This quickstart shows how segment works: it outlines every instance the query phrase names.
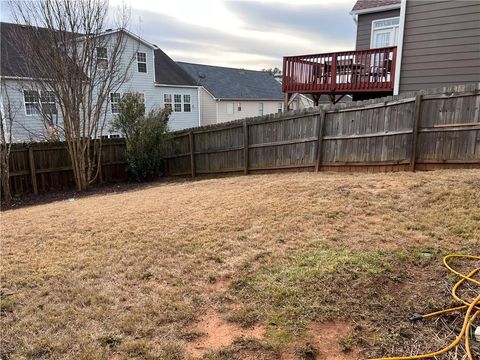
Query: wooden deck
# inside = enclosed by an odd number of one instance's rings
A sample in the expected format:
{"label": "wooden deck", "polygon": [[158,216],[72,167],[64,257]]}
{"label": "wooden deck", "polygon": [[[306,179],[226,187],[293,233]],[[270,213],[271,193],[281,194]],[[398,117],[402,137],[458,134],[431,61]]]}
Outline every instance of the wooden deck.
{"label": "wooden deck", "polygon": [[283,73],[282,82],[283,92],[287,94],[299,93],[316,95],[325,94],[336,95],[377,92],[391,92],[394,88],[395,69],[397,48],[391,47],[331,53],[283,57]]}

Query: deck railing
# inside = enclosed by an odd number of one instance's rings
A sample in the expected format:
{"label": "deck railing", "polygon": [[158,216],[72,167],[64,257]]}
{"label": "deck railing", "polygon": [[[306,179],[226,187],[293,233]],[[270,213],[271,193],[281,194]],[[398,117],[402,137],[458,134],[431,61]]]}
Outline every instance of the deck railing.
{"label": "deck railing", "polygon": [[310,55],[284,57],[283,66],[282,86],[284,92],[339,94],[370,92],[384,92],[393,91],[395,74],[396,53],[397,47],[385,47],[381,48]]}

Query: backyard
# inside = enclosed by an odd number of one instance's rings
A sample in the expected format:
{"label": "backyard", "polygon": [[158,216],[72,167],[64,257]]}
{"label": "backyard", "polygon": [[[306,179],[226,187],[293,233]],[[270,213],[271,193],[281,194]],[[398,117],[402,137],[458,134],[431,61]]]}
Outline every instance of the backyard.
{"label": "backyard", "polygon": [[[456,252],[478,255],[480,238],[480,170],[443,170],[431,172],[371,174],[367,173],[288,173],[187,180],[169,180],[98,194],[11,209],[1,213],[2,238],[1,295],[1,358],[124,359],[331,359],[348,360],[378,356],[408,355],[439,349],[453,340],[462,318],[454,315],[411,324],[408,318],[413,315],[453,305],[449,290],[456,280],[440,263],[445,254]],[[461,348],[442,359],[462,359]],[[478,353],[480,347],[476,341],[471,348]]]}

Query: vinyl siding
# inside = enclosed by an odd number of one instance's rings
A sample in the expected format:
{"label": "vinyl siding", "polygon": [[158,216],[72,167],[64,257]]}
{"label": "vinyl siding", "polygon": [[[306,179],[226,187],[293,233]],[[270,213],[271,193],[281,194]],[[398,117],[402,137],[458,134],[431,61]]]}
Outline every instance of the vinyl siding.
{"label": "vinyl siding", "polygon": [[[242,101],[236,100],[234,101],[222,100],[217,102],[218,110],[218,116],[217,121],[218,123],[230,121],[244,118],[249,117],[253,117],[258,116],[258,104],[261,102],[264,104],[264,109],[263,113],[264,115],[278,112],[278,104],[283,102],[281,100],[273,101],[257,101],[259,100],[252,101],[250,100],[246,101]],[[234,114],[227,114],[227,103],[231,103],[234,102]],[[240,101],[241,105],[241,111],[237,111],[237,105]]]}
{"label": "vinyl siding", "polygon": [[396,9],[392,10],[366,14],[362,14],[358,16],[357,28],[356,45],[356,50],[365,49],[369,49],[371,42],[371,31],[372,21],[376,20],[389,18],[396,17],[400,16],[400,9]]}
{"label": "vinyl siding", "polygon": [[[47,140],[47,133],[44,124],[40,115],[27,115],[24,102],[23,90],[35,90],[40,88],[30,81],[20,80],[13,80],[5,79],[5,88],[2,87],[1,98],[2,107],[6,111],[9,101],[13,116],[12,131],[12,138],[13,142],[28,142],[36,140]],[[61,124],[61,117],[59,114],[58,120]],[[57,109],[60,114],[60,110],[57,105]]]}
{"label": "vinyl siding", "polygon": [[177,94],[181,95],[183,101],[183,95],[190,95],[191,105],[191,112],[185,112],[182,105],[182,112],[172,112],[169,121],[169,128],[174,131],[199,126],[198,92],[197,87],[192,88],[188,87],[180,87],[170,86],[166,87],[162,86],[163,87],[156,87],[155,102],[155,106],[164,107],[164,94],[172,94],[172,102],[174,99],[174,95]]}
{"label": "vinyl siding", "polygon": [[480,1],[446,1],[436,2],[407,0],[403,45],[403,49],[400,79],[400,92],[415,91],[431,87],[439,87],[465,83],[480,83]]}
{"label": "vinyl siding", "polygon": [[[135,92],[144,93],[146,109],[148,111],[156,107],[164,107],[164,94],[172,94],[172,100],[174,94],[178,94],[182,95],[188,94],[191,98],[191,112],[183,112],[183,105],[182,112],[172,113],[169,121],[169,125],[172,130],[180,130],[186,128],[194,127],[199,125],[199,110],[198,87],[155,86],[154,79],[154,52],[151,48],[131,37],[127,37],[123,61],[124,66],[130,62],[132,56],[135,56],[137,51],[146,53],[147,67],[147,73],[142,73],[138,72],[136,57],[129,71],[128,81],[123,84],[117,91],[121,94]],[[23,89],[36,89],[37,87],[32,81],[20,80],[6,80],[8,92],[12,105],[15,109],[16,114],[12,133],[15,142],[42,140],[46,138],[46,131],[42,119],[40,115],[26,115],[23,97]],[[106,122],[104,127],[103,134],[114,134],[110,130],[112,121],[115,115],[111,111],[111,106],[109,105],[106,112]],[[2,93],[2,102],[6,102],[6,97]],[[59,116],[59,121],[61,124],[61,119]],[[60,113],[58,104],[57,108]]]}
{"label": "vinyl siding", "polygon": [[215,100],[210,93],[209,93],[203,88],[201,88],[200,91],[201,115],[201,126],[206,125],[215,124],[217,120],[216,116],[217,110],[217,105]]}
{"label": "vinyl siding", "polygon": [[[169,122],[169,125],[172,130],[180,130],[186,128],[194,127],[199,125],[198,92],[197,87],[156,86],[154,82],[155,77],[154,72],[154,50],[133,38],[128,37],[124,54],[124,63],[126,64],[137,51],[146,53],[147,57],[147,73],[139,73],[136,58],[131,67],[128,81],[123,84],[118,91],[121,94],[132,92],[137,92],[145,94],[145,103],[147,112],[153,108],[164,107],[164,94],[172,94],[172,101],[174,94],[178,94],[182,95],[188,94],[191,98],[191,112],[183,112],[183,105],[182,112],[172,112]],[[110,105],[107,114],[107,125],[105,129],[109,130],[109,124],[114,117]]]}

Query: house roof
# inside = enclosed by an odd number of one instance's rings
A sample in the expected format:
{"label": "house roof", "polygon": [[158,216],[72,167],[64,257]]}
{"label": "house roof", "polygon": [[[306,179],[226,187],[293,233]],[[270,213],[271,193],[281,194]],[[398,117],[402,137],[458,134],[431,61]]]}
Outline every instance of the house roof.
{"label": "house roof", "polygon": [[180,66],[167,55],[160,49],[156,49],[154,52],[155,60],[155,82],[158,84],[176,85],[191,86],[197,86],[196,81]]}
{"label": "house roof", "polygon": [[[22,31],[27,31],[28,27],[23,25],[0,22],[0,73],[2,76],[19,77],[28,77],[35,78],[48,77],[48,74],[32,73],[32,69],[28,65],[28,56],[24,53],[26,49],[22,46],[18,46],[19,39],[22,39]],[[196,86],[196,82],[178,65],[162,51],[134,34],[124,30],[116,30],[112,31],[108,31],[102,34],[111,34],[120,31],[124,31],[127,35],[131,36],[154,49],[155,59],[155,82],[160,84],[177,85],[185,85]],[[38,37],[47,36],[48,29],[44,28],[37,28],[34,30],[39,32]],[[27,35],[23,38],[28,39]]]}
{"label": "house roof", "polygon": [[281,86],[270,73],[262,71],[257,71],[241,69],[189,63],[181,62],[177,62],[190,76],[194,78],[198,85],[203,85],[216,99],[253,100],[283,100],[283,95]]}
{"label": "house roof", "polygon": [[399,7],[401,2],[401,0],[357,0],[357,1],[352,9],[352,12],[361,12],[372,9],[373,10],[380,10],[380,8],[389,7]]}
{"label": "house roof", "polygon": [[[38,78],[48,76],[48,74],[31,73],[33,71],[28,65],[28,58],[25,52],[25,47],[17,45],[22,37],[22,31],[27,31],[27,26],[2,22],[0,24],[0,73],[2,76],[23,77],[36,77]],[[40,37],[47,36],[48,29],[42,28],[37,28],[39,38]],[[28,39],[29,35],[25,35],[24,38]]]}

